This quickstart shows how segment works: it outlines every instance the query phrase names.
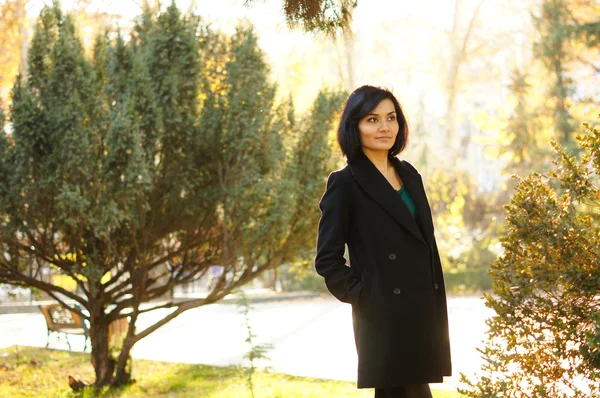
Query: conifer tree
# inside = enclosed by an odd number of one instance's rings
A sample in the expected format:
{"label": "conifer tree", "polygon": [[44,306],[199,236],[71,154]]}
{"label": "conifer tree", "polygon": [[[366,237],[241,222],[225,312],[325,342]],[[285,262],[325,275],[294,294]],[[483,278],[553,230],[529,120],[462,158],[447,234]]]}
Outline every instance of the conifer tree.
{"label": "conifer tree", "polygon": [[[10,138],[5,130],[6,117],[5,116],[4,109],[0,107],[0,181],[7,181],[10,171],[9,148],[11,142]],[[0,197],[6,196],[7,192],[7,186],[3,184],[0,188]],[[0,217],[3,215],[0,213]]]}
{"label": "conifer tree", "polygon": [[[118,32],[113,40],[108,33],[98,36],[91,59],[86,57],[70,16],[55,5],[42,10],[29,55],[29,73],[16,80],[10,116],[13,133],[0,135],[0,282],[38,288],[89,321],[96,386],[116,385],[131,381],[130,352],[134,344],[188,309],[216,302],[265,271],[306,253],[314,244],[308,222],[318,216],[316,188],[325,177],[322,163],[330,160],[326,148],[317,145],[326,139],[342,97],[334,92],[320,96],[313,114],[297,123],[291,102],[276,103],[276,85],[271,82],[267,63],[251,27],[241,26],[232,37],[210,30],[194,15],[184,15],[173,5],[160,14],[145,10],[128,41]],[[223,273],[205,298],[168,299],[174,286],[199,280],[214,263],[223,267]],[[109,324],[126,317],[130,322],[119,350],[109,346]],[[70,278],[77,286],[77,292],[37,277],[45,266]],[[143,329],[136,326],[140,314],[169,307],[173,312]],[[315,117],[314,143],[298,138],[312,122]],[[313,161],[303,163],[295,157],[313,149],[320,151]],[[303,193],[310,194],[310,200],[299,199]],[[151,304],[154,299],[167,300],[160,304]]]}
{"label": "conifer tree", "polygon": [[534,23],[541,37],[534,47],[534,51],[552,77],[552,82],[548,92],[553,104],[549,107],[556,129],[557,140],[562,146],[573,147],[574,122],[569,110],[569,103],[574,91],[573,81],[568,74],[568,63],[571,29],[568,22],[569,16],[569,10],[564,0],[545,0],[541,5],[540,15],[534,18]]}
{"label": "conifer tree", "polygon": [[597,73],[597,67],[581,58],[584,47],[597,48],[597,34],[600,30],[600,18],[598,14],[598,3],[590,0],[543,0],[533,18],[539,38],[534,45],[534,54],[542,63],[551,78],[547,93],[549,101],[546,112],[547,116],[551,119],[555,130],[554,136],[559,144],[571,150],[578,150],[574,137],[577,124],[572,113],[572,106],[583,100],[576,96],[576,89],[572,76],[579,62],[579,71],[592,68],[591,73]]}
{"label": "conifer tree", "polygon": [[[335,142],[335,125],[338,121],[337,114],[339,106],[347,96],[345,92],[327,90],[320,92],[308,113],[299,121],[297,128],[299,134],[292,160],[289,164],[286,172],[287,180],[292,181],[294,186],[290,188],[292,195],[288,198],[289,204],[298,209],[305,209],[312,208],[319,200],[322,195],[328,173],[342,166],[342,158],[334,148],[337,144]],[[314,241],[314,229],[317,224],[321,215],[317,212],[302,212],[296,211],[293,215],[293,222],[294,228],[289,231],[290,235],[297,237],[292,243],[297,247],[289,252],[301,259],[313,261],[312,248]],[[300,259],[299,258],[286,258],[286,262]],[[302,255],[308,247],[311,253]]]}
{"label": "conifer tree", "polygon": [[508,141],[505,145],[504,150],[511,154],[511,158],[506,167],[508,174],[527,175],[543,166],[543,162],[544,154],[538,143],[535,132],[538,130],[538,120],[536,116],[536,112],[530,108],[528,101],[530,87],[527,74],[515,68],[511,77],[511,82],[509,88],[515,103],[513,110],[507,121],[505,129]]}

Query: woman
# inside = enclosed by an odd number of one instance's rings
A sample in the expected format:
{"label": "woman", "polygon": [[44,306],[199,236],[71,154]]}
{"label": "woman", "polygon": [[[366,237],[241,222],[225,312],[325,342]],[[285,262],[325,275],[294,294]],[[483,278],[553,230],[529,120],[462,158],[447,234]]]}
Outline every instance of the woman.
{"label": "woman", "polygon": [[[443,376],[451,376],[451,366],[445,290],[440,259],[435,240],[431,213],[420,175],[412,165],[395,157],[407,146],[408,126],[400,105],[391,92],[378,87],[362,86],[349,96],[342,114],[338,131],[338,143],[348,162],[346,167],[330,174],[325,192],[320,202],[321,216],[319,226],[315,269],[324,279],[329,290],[338,300],[352,304],[354,333],[358,354],[358,388],[375,388],[375,398],[406,397],[411,398],[432,397],[428,383],[443,381]],[[349,251],[349,266],[344,257],[346,243]]]}

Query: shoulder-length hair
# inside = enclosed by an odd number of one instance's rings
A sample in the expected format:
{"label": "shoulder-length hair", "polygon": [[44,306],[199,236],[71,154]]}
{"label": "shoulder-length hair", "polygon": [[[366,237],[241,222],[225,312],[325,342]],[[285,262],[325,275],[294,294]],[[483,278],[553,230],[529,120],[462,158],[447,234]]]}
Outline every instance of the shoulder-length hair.
{"label": "shoulder-length hair", "polygon": [[399,126],[399,130],[394,144],[389,151],[389,156],[394,157],[400,153],[405,149],[408,139],[408,124],[399,102],[388,89],[367,85],[358,88],[350,94],[346,101],[340,120],[337,135],[339,145],[342,152],[346,157],[348,162],[351,162],[362,150],[358,125],[359,121],[373,111],[382,100],[386,99],[390,99],[394,105]]}

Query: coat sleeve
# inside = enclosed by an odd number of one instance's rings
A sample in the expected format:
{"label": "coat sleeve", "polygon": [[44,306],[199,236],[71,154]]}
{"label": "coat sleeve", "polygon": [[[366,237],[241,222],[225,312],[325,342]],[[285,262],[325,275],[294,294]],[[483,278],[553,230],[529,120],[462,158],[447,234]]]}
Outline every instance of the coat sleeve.
{"label": "coat sleeve", "polygon": [[350,214],[348,188],[344,183],[343,178],[339,173],[332,173],[328,179],[326,190],[319,204],[321,211],[321,218],[319,224],[315,265],[316,272],[324,278],[327,288],[338,300],[356,305],[361,291],[361,280],[359,274],[348,266],[344,257],[345,245],[347,243],[350,220]]}

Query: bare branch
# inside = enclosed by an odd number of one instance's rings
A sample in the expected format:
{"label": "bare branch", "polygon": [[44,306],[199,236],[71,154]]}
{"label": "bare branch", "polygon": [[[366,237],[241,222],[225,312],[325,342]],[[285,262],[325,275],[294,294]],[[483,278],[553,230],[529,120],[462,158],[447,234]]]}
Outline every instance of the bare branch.
{"label": "bare branch", "polygon": [[586,65],[594,69],[596,73],[600,72],[600,67],[597,66],[590,61],[584,59],[580,56],[577,56],[576,59]]}
{"label": "bare branch", "polygon": [[203,299],[199,299],[187,301],[177,304],[177,310],[176,310],[142,331],[135,335],[135,341],[138,341],[145,337],[170,321],[178,316],[182,313],[190,309],[209,304],[219,301],[222,298],[230,292],[228,290],[227,292],[213,297],[208,297]]}
{"label": "bare branch", "polygon": [[85,306],[86,301],[77,295],[61,287],[38,280],[23,274],[10,268],[0,263],[0,267],[6,269],[8,272],[8,277],[10,277],[17,281],[19,281],[30,286],[38,288],[49,294],[55,293],[59,293]]}
{"label": "bare branch", "polygon": [[170,252],[166,255],[157,259],[148,265],[151,269],[158,265],[165,263],[170,260],[171,260],[175,257],[179,256],[184,253],[201,246],[206,243],[208,243],[208,239],[199,239],[202,233],[198,232],[191,237],[188,241],[194,240],[195,242],[191,244],[186,244],[182,243],[180,248],[174,252]]}
{"label": "bare branch", "polygon": [[147,313],[156,310],[160,309],[164,309],[176,307],[180,304],[171,301],[164,304],[160,305],[159,305],[141,310],[138,311],[139,314]]}
{"label": "bare branch", "polygon": [[466,53],[466,48],[468,44],[470,37],[479,13],[479,11],[482,5],[486,0],[480,0],[475,9],[471,18],[469,22],[469,25],[466,33],[464,37],[461,52],[461,54],[465,55]]}
{"label": "bare branch", "polygon": [[[89,315],[86,314],[81,311],[77,306],[73,306],[68,303],[57,295],[52,292],[46,292],[64,307],[72,311],[77,313],[84,318],[89,320]],[[82,305],[83,307],[87,309],[86,305]]]}
{"label": "bare branch", "polygon": [[143,6],[142,5],[139,1],[135,0],[129,0],[137,6],[142,10],[143,10]]}

